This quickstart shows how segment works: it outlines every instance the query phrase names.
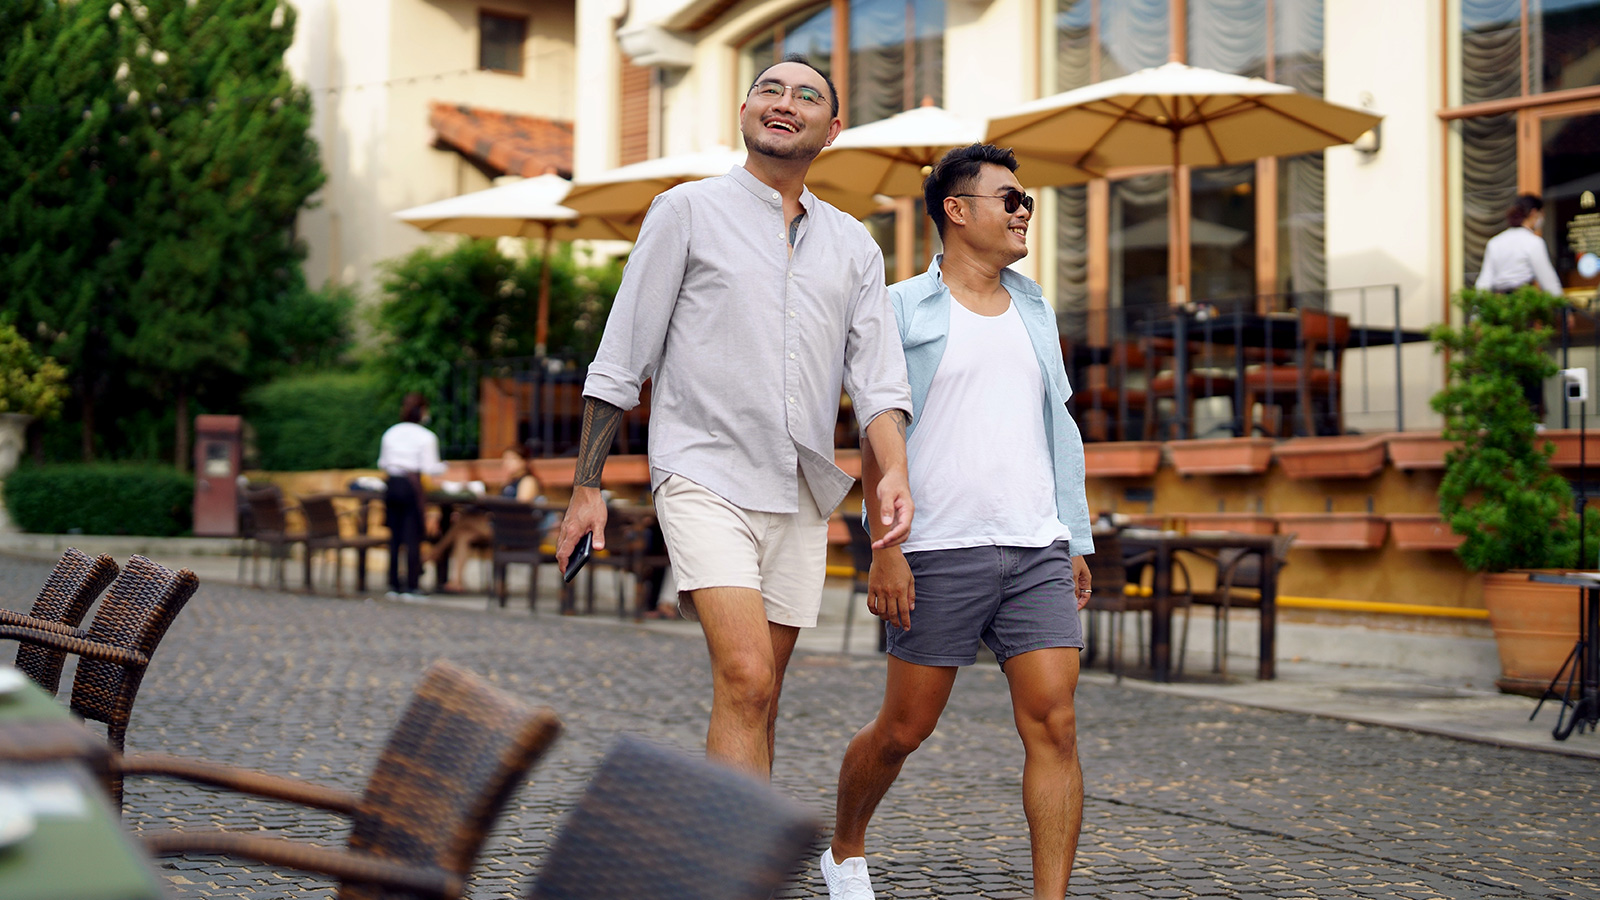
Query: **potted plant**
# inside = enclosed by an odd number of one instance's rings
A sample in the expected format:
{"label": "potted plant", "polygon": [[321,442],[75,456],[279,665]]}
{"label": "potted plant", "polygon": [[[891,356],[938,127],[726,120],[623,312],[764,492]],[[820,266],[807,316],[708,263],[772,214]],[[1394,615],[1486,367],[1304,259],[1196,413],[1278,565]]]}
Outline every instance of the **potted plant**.
{"label": "potted plant", "polygon": [[27,425],[35,419],[53,417],[58,414],[67,392],[64,385],[65,371],[53,358],[40,356],[12,325],[4,324],[0,326],[0,480],[15,468],[24,446]]}
{"label": "potted plant", "polygon": [[1506,295],[1467,289],[1458,294],[1459,326],[1437,325],[1430,336],[1438,349],[1449,352],[1447,387],[1432,399],[1433,408],[1444,416],[1443,439],[1462,442],[1447,455],[1439,495],[1441,516],[1464,541],[1456,552],[1469,569],[1484,573],[1484,599],[1497,640],[1502,664],[1501,690],[1538,693],[1551,680],[1577,639],[1578,589],[1530,583],[1526,570],[1594,565],[1600,544],[1600,512],[1588,509],[1580,525],[1569,484],[1551,465],[1552,446],[1537,433],[1538,416],[1525,397],[1523,384],[1553,376],[1558,369],[1546,349],[1564,301],[1529,286]]}

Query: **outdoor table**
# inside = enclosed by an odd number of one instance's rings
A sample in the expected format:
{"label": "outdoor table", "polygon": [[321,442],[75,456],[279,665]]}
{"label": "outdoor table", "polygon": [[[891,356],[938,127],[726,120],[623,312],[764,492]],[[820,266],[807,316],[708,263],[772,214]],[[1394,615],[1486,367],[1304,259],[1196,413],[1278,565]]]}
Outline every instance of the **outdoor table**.
{"label": "outdoor table", "polygon": [[1125,550],[1151,550],[1153,573],[1152,596],[1151,655],[1154,680],[1161,682],[1170,681],[1171,635],[1171,620],[1178,598],[1173,592],[1172,573],[1174,556],[1177,551],[1241,549],[1259,553],[1262,559],[1261,580],[1258,680],[1275,679],[1275,629],[1277,561],[1273,551],[1274,536],[1231,532],[1194,532],[1184,533],[1130,528],[1119,532]]}
{"label": "outdoor table", "polygon": [[166,895],[153,868],[119,824],[119,818],[90,770],[107,762],[111,750],[44,691],[30,681],[19,690],[0,697],[0,785],[22,795],[34,810],[35,830],[10,846],[0,847],[0,896],[8,900],[158,900]]}
{"label": "outdoor table", "polygon": [[[1229,345],[1234,348],[1235,383],[1232,431],[1237,436],[1247,436],[1247,411],[1242,409],[1244,398],[1243,374],[1247,367],[1247,349],[1263,349],[1270,355],[1273,350],[1295,350],[1300,344],[1300,315],[1292,312],[1262,313],[1234,311],[1215,314],[1202,320],[1192,315],[1176,314],[1147,322],[1139,331],[1146,338],[1166,338],[1174,341],[1174,365],[1176,372],[1176,409],[1186,410],[1188,387],[1184,376],[1190,369],[1189,340]],[[1351,326],[1349,343],[1342,349],[1362,349],[1393,345],[1395,349],[1395,369],[1397,430],[1404,431],[1403,392],[1397,387],[1403,383],[1402,344],[1428,341],[1428,333],[1402,328],[1397,324],[1391,327]],[[1184,428],[1191,428],[1193,423],[1184,423]],[[1181,437],[1193,436],[1184,432]]]}

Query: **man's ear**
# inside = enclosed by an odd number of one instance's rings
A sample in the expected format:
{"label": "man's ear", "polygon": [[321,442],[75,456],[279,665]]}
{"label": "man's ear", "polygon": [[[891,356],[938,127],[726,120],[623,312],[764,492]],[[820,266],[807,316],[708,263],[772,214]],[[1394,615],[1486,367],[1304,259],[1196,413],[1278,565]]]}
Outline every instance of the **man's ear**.
{"label": "man's ear", "polygon": [[947,223],[952,223],[964,226],[965,222],[965,208],[958,198],[952,196],[944,199],[943,203]]}

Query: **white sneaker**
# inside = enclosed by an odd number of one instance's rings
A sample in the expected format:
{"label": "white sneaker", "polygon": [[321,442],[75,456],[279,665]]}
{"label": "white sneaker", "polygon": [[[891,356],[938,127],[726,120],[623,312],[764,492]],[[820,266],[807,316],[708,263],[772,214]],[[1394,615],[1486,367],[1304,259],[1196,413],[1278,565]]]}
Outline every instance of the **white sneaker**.
{"label": "white sneaker", "polygon": [[828,888],[830,900],[875,900],[874,894],[864,857],[850,857],[842,863],[835,863],[830,846],[825,850],[820,859],[821,871]]}

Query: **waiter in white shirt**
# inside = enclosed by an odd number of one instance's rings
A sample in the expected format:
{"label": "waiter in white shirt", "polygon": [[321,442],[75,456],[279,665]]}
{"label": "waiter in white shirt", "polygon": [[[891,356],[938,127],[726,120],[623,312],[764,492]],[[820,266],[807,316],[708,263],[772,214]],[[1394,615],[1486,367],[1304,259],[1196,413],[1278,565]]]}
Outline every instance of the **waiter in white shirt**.
{"label": "waiter in white shirt", "polygon": [[1563,295],[1563,287],[1550,260],[1547,247],[1539,232],[1542,221],[1542,199],[1533,195],[1520,195],[1505,215],[1510,227],[1487,242],[1480,273],[1475,285],[1478,289],[1507,293],[1529,284],[1535,284],[1548,293],[1558,296]]}
{"label": "waiter in white shirt", "polygon": [[[382,437],[378,465],[387,475],[385,524],[389,530],[389,597],[408,600],[420,599],[421,545],[424,530],[422,474],[440,475],[447,469],[441,460],[437,436],[422,424],[427,416],[427,404],[420,392],[406,394],[402,404],[401,422],[389,428]],[[406,578],[402,582],[399,572],[399,559],[402,546],[406,553]]]}

